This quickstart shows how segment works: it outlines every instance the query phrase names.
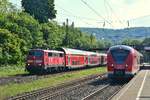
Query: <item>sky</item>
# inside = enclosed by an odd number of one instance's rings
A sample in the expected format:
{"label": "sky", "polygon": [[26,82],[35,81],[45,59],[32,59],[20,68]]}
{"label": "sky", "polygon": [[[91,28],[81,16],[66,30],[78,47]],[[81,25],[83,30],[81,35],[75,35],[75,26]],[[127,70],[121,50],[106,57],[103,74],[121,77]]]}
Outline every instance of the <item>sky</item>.
{"label": "sky", "polygon": [[[75,27],[86,27],[105,28],[110,28],[117,29],[131,27],[150,27],[150,8],[149,3],[150,5],[150,0],[55,0],[55,8],[57,11],[56,19],[53,20],[55,20],[60,24],[62,24],[68,17],[69,21],[69,25],[70,24],[73,22],[75,23]],[[20,0],[9,0],[13,3],[18,7],[20,7]]]}

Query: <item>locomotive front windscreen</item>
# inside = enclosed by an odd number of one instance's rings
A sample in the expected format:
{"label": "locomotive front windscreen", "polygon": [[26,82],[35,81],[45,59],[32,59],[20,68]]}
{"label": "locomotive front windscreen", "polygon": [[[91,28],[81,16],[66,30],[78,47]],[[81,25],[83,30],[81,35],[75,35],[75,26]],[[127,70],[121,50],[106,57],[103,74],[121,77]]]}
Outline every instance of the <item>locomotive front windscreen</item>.
{"label": "locomotive front windscreen", "polygon": [[41,51],[35,51],[33,50],[29,52],[29,56],[34,56],[39,57],[43,56],[43,52]]}
{"label": "locomotive front windscreen", "polygon": [[118,49],[116,50],[111,50],[111,55],[112,53],[113,58],[117,64],[123,64],[128,56],[129,52],[128,50]]}

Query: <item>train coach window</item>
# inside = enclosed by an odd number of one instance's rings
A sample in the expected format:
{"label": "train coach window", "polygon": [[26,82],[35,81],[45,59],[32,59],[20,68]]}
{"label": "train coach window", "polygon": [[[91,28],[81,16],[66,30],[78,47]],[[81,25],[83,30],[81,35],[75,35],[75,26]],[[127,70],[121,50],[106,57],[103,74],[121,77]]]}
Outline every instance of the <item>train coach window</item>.
{"label": "train coach window", "polygon": [[60,57],[63,57],[64,55],[65,54],[60,54]]}
{"label": "train coach window", "polygon": [[60,56],[57,52],[55,55],[55,57],[59,57]]}
{"label": "train coach window", "polygon": [[52,57],[52,53],[48,53],[48,56],[51,57]]}
{"label": "train coach window", "polygon": [[57,53],[53,53],[53,57],[59,57],[59,54]]}

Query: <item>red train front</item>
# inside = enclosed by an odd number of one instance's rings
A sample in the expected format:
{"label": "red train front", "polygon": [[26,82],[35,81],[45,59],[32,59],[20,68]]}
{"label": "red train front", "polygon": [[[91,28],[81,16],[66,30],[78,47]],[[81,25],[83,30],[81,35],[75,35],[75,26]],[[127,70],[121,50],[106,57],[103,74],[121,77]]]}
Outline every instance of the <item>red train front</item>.
{"label": "red train front", "polygon": [[111,78],[130,78],[132,77],[139,71],[140,67],[140,58],[142,55],[134,49],[131,47],[123,45],[116,45],[118,46],[114,46],[109,49],[107,53],[107,63],[108,77]]}
{"label": "red train front", "polygon": [[64,60],[64,52],[54,50],[50,50],[36,49],[32,49],[31,51],[30,49],[28,56],[27,55],[26,70],[28,70],[30,72],[37,72],[50,71],[58,69],[60,69],[64,68],[65,61]]}

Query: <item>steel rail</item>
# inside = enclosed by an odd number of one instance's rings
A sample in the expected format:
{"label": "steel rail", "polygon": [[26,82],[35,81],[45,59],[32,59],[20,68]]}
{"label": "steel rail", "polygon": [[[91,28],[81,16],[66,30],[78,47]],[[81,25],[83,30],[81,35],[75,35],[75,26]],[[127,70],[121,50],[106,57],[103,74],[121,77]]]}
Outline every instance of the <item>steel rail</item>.
{"label": "steel rail", "polygon": [[110,84],[108,84],[99,89],[90,94],[80,100],[88,100],[93,97],[100,92],[102,92],[102,91],[110,86]]}

